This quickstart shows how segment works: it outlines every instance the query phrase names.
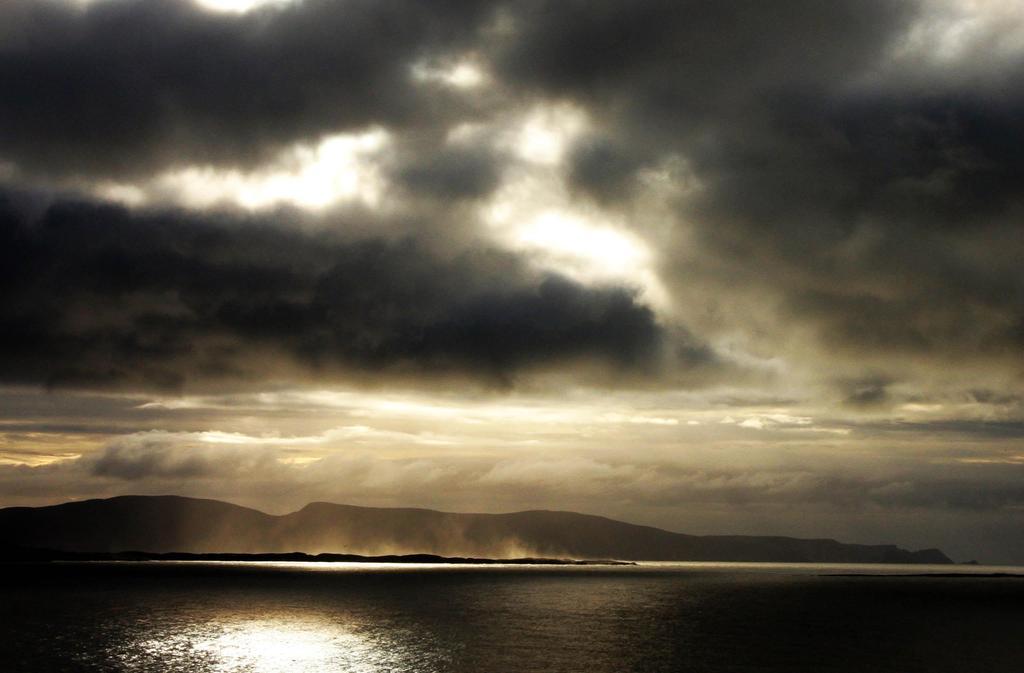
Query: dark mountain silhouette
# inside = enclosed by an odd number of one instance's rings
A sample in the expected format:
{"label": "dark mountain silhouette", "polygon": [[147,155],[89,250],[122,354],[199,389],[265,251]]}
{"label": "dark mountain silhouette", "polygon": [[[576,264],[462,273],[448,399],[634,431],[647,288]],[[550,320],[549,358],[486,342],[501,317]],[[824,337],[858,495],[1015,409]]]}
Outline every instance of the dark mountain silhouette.
{"label": "dark mountain silhouette", "polygon": [[875,563],[952,563],[940,550],[907,551],[892,545],[848,545],[829,539],[746,536],[692,536],[580,513],[556,511],[528,511],[505,514],[466,514],[407,508],[369,508],[318,502],[280,517],[224,502],[173,496],[123,496],[35,508],[16,507],[0,509],[0,541],[3,545],[84,552],[103,552],[276,553],[287,552],[359,554],[369,556],[395,554],[434,554],[444,556],[507,558],[522,557],[686,561],[838,562]]}

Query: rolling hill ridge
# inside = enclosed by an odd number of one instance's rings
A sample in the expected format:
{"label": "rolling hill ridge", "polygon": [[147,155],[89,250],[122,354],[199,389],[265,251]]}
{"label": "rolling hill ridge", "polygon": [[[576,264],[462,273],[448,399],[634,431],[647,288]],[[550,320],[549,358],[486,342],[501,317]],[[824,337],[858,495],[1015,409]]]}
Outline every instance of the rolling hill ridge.
{"label": "rolling hill ridge", "polygon": [[123,496],[35,508],[15,507],[0,509],[0,545],[86,552],[118,552],[123,551],[211,553],[338,553],[366,555],[409,554],[495,558],[540,557],[637,560],[877,563],[953,563],[937,549],[910,551],[891,545],[844,544],[835,540],[756,536],[694,536],[574,512],[537,510],[502,514],[453,513],[413,508],[373,508],[317,502],[291,513],[278,516],[220,501],[171,496]]}

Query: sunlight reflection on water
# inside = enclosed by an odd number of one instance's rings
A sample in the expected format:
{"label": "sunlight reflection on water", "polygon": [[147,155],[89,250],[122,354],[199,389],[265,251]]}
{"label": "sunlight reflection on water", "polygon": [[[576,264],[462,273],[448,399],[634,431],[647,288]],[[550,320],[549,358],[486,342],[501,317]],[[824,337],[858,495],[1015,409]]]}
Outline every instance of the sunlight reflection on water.
{"label": "sunlight reflection on water", "polygon": [[277,673],[281,671],[302,671],[312,673],[344,671],[363,673],[404,668],[396,652],[379,647],[368,639],[327,621],[307,619],[259,619],[229,623],[210,623],[195,627],[184,633],[144,640],[137,645],[133,654],[144,660],[159,660],[164,667],[186,670],[198,670],[220,673]]}
{"label": "sunlight reflection on water", "polygon": [[1020,633],[1024,586],[1018,577],[919,577],[842,575],[850,567],[726,567],[719,564],[598,568],[451,568],[426,571],[379,568],[359,570],[246,565],[110,564],[35,565],[0,577],[0,672],[165,673],[363,672],[398,673],[680,673],[684,671],[882,673],[963,673],[963,666],[988,673],[1019,673],[1024,654]]}

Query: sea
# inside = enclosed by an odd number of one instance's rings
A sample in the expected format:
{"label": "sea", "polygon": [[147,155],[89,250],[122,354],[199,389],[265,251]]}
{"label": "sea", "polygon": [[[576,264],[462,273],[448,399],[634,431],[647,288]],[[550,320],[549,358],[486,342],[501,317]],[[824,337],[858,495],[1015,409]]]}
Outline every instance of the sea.
{"label": "sea", "polygon": [[702,563],[576,566],[155,562],[10,563],[0,566],[0,672],[108,671],[202,673],[354,672],[565,673],[683,672],[1020,673],[1024,670],[1024,568],[969,566],[902,566]]}

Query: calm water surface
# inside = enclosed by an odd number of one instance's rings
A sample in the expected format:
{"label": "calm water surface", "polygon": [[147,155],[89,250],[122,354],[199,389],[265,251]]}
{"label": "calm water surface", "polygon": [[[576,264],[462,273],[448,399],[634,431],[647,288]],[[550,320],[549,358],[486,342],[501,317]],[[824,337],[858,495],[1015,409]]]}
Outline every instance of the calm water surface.
{"label": "calm water surface", "polygon": [[[1024,569],[722,564],[655,564],[636,567],[558,567],[376,566],[337,564],[237,564],[152,562],[5,565],[0,580],[0,671],[276,672],[280,671],[435,672],[586,672],[660,671],[955,672],[1024,672],[1024,577],[982,577],[980,573],[1024,573]],[[964,572],[959,577],[909,576],[905,573]]]}

